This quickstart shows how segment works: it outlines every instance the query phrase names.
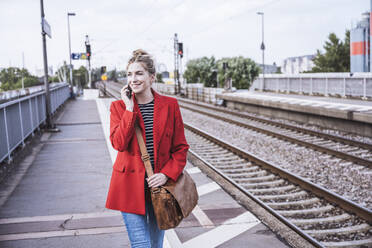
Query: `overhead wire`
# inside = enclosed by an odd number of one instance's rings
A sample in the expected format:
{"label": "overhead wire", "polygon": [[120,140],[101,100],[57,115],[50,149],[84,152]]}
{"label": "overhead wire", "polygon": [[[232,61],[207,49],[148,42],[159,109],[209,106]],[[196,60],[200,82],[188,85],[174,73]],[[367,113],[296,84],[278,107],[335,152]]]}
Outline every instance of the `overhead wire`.
{"label": "overhead wire", "polygon": [[[134,35],[132,36],[136,38],[133,40],[129,40],[132,42],[136,40],[146,32],[149,28],[158,23],[168,15],[164,15],[160,18],[156,19],[156,21],[151,22],[151,23],[139,32],[138,31],[138,35]],[[122,39],[121,37],[116,39],[115,39],[111,42],[102,48],[97,51],[96,53],[100,53],[101,52],[105,49],[109,47]],[[173,6],[169,12],[171,12],[187,1],[181,1],[174,5]],[[150,8],[149,7],[147,12],[144,13],[147,13],[152,9]],[[157,1],[158,0],[154,0],[153,3]],[[132,27],[134,26],[133,24]]]}
{"label": "overhead wire", "polygon": [[250,13],[259,9],[265,8],[266,6],[270,5],[275,2],[276,3],[282,0],[273,0],[260,6],[256,6],[247,10],[240,12],[240,13],[221,20],[217,22],[212,23],[212,24],[205,27],[195,32],[191,32],[184,35],[188,37],[189,38],[195,36],[202,33],[205,33],[205,31],[209,31],[214,28],[218,26],[220,23],[233,20],[234,19],[247,14],[248,13]]}

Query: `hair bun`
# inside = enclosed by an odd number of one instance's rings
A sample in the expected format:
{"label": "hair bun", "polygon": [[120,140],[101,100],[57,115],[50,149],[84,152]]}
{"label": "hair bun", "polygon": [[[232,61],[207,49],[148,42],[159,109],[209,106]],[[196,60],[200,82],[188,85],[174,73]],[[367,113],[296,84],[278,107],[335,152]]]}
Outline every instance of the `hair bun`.
{"label": "hair bun", "polygon": [[145,51],[141,49],[136,49],[138,50],[133,51],[133,57],[138,58],[136,57],[143,56],[149,56],[149,54]]}
{"label": "hair bun", "polygon": [[144,50],[142,49],[138,49],[132,52],[132,58],[130,58],[128,62],[127,69],[128,70],[129,65],[136,62],[142,63],[143,67],[151,74],[155,74],[156,73],[155,64],[154,60],[151,55]]}

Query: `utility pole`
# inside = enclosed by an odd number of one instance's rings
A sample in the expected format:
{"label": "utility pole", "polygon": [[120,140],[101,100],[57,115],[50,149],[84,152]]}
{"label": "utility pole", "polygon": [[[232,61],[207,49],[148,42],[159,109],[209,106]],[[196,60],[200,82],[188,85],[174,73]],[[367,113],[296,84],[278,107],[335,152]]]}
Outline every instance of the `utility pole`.
{"label": "utility pole", "polygon": [[262,16],[262,41],[260,49],[262,50],[262,68],[263,68],[262,72],[263,76],[261,90],[263,90],[265,85],[265,70],[264,53],[265,48],[264,41],[264,12],[257,12],[257,14]]}
{"label": "utility pole", "polygon": [[70,29],[70,25],[69,18],[70,16],[74,16],[77,14],[73,13],[67,13],[68,27],[68,31],[69,47],[69,54],[70,66],[69,64],[70,68],[69,67],[70,71],[70,79],[71,87],[73,87],[73,74],[72,65],[71,50],[71,46]]}
{"label": "utility pole", "polygon": [[89,79],[88,87],[91,88],[92,88],[91,75],[91,65],[90,61],[91,57],[91,48],[89,40],[89,36],[87,35],[86,34],[86,39],[85,43],[87,56],[88,70],[88,81]]}
{"label": "utility pole", "polygon": [[43,52],[44,68],[44,80],[46,99],[45,101],[46,105],[46,130],[49,131],[59,131],[59,130],[55,128],[55,126],[51,117],[51,111],[50,96],[48,78],[48,71],[47,54],[46,43],[46,39],[45,35],[48,34],[49,37],[51,37],[51,33],[49,24],[46,23],[44,11],[43,0],[40,0],[41,9],[42,31]]}
{"label": "utility pole", "polygon": [[24,56],[24,52],[22,52],[22,89],[24,89],[24,77],[23,70],[25,69]]}
{"label": "utility pole", "polygon": [[178,42],[177,33],[175,33],[174,40],[174,59],[175,67],[174,71],[175,89],[175,94],[177,95],[179,91],[177,89],[179,82],[179,69],[178,52]]}

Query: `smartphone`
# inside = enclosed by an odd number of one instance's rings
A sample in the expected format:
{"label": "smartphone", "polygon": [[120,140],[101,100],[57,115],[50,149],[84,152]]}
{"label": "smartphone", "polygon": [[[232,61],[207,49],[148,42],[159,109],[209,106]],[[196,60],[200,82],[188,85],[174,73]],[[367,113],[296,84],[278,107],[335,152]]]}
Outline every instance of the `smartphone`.
{"label": "smartphone", "polygon": [[132,90],[129,84],[128,85],[128,89],[127,87],[128,90],[126,92],[128,98],[130,99],[132,95]]}

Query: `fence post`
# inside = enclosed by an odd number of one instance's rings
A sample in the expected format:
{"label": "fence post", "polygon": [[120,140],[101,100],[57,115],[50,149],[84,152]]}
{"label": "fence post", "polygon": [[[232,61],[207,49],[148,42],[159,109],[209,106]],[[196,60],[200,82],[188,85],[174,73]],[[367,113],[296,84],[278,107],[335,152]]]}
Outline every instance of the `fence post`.
{"label": "fence post", "polygon": [[29,98],[29,102],[30,116],[31,130],[32,130],[31,134],[33,138],[34,135],[33,120],[32,103],[31,98]]}
{"label": "fence post", "polygon": [[310,77],[310,90],[309,95],[313,95],[313,79],[314,78]]}
{"label": "fence post", "polygon": [[22,115],[21,105],[21,101],[18,102],[19,110],[20,121],[21,127],[22,143],[22,147],[26,146],[25,145],[24,140],[25,137],[24,136],[23,124]]}
{"label": "fence post", "polygon": [[276,93],[279,93],[279,76],[276,81]]}
{"label": "fence post", "polygon": [[4,112],[3,110],[4,115],[5,125],[5,129],[7,142],[8,158],[8,163],[10,163],[11,162],[10,149],[8,128],[6,114],[6,107],[4,107]]}
{"label": "fence post", "polygon": [[287,78],[287,92],[289,95],[290,92],[289,86],[290,88],[289,84],[290,85],[289,81],[290,83],[289,75]]}
{"label": "fence post", "polygon": [[40,128],[39,126],[40,124],[39,109],[39,104],[38,100],[39,96],[37,96],[35,97],[36,103],[36,110],[37,114],[36,112],[37,118],[37,129],[39,132]]}
{"label": "fence post", "polygon": [[328,77],[326,77],[326,83],[325,88],[325,92],[324,96],[328,96]]}
{"label": "fence post", "polygon": [[341,97],[346,98],[346,78],[344,75],[343,82],[343,96]]}
{"label": "fence post", "polygon": [[261,84],[260,91],[261,93],[263,90],[263,78],[261,78],[260,81],[260,86]]}
{"label": "fence post", "polygon": [[302,76],[301,75],[299,76],[300,82],[300,93],[302,96],[303,92],[303,88],[302,81]]}
{"label": "fence post", "polygon": [[363,100],[367,100],[366,93],[366,77],[364,77],[363,84],[363,97],[362,98]]}

